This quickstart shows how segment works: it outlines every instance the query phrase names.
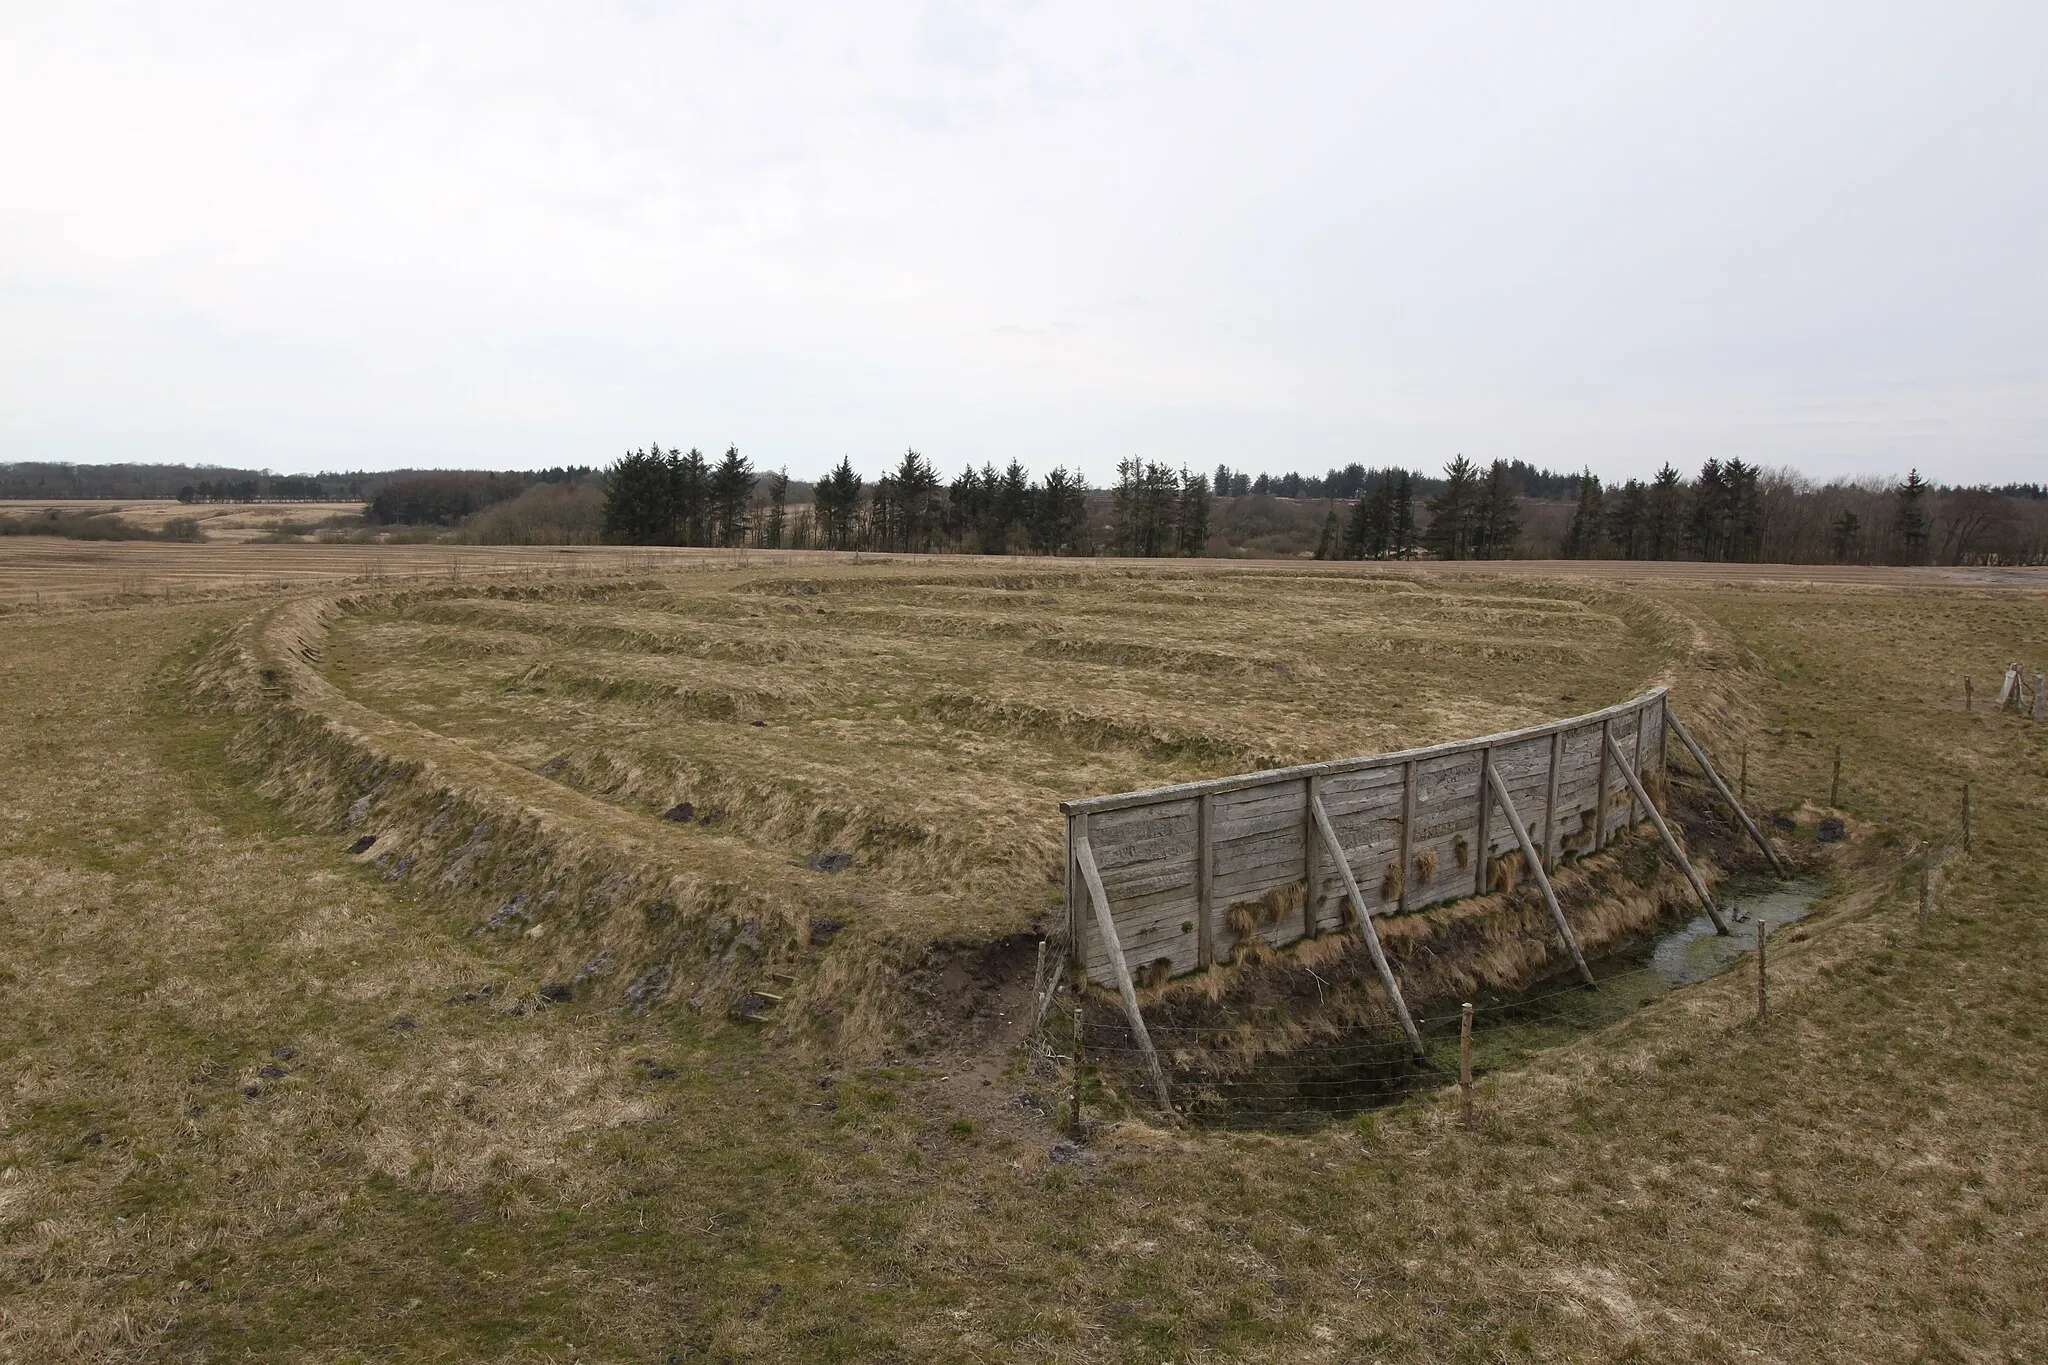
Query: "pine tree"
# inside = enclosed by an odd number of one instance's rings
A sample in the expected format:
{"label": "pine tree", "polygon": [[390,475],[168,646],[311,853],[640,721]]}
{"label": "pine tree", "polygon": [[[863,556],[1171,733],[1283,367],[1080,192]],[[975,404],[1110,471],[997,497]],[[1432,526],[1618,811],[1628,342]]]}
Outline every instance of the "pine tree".
{"label": "pine tree", "polygon": [[1923,503],[1929,486],[1913,468],[1905,482],[1894,489],[1895,507],[1892,530],[1900,548],[1902,564],[1920,564],[1926,561],[1931,526]]}
{"label": "pine tree", "polygon": [[1597,558],[1602,547],[1605,527],[1603,490],[1600,481],[1587,467],[1580,477],[1577,507],[1563,542],[1562,552],[1565,558]]}
{"label": "pine tree", "polygon": [[1349,516],[1345,521],[1341,544],[1341,557],[1345,559],[1360,559],[1367,556],[1368,526],[1370,511],[1367,499],[1362,497],[1354,501]]}
{"label": "pine tree", "polygon": [[675,514],[681,544],[702,546],[710,544],[710,470],[700,450],[693,448],[682,455],[671,449],[668,457]]}
{"label": "pine tree", "polygon": [[1438,496],[1430,501],[1431,522],[1424,534],[1424,543],[1438,559],[1457,560],[1469,557],[1473,550],[1479,505],[1473,466],[1462,454],[1445,466],[1446,486]]}
{"label": "pine tree", "polygon": [[852,548],[864,480],[853,470],[849,458],[843,457],[841,463],[815,487],[815,505],[820,542],[825,548],[840,550]]}
{"label": "pine tree", "polygon": [[1313,557],[1318,560],[1328,560],[1336,558],[1340,549],[1340,521],[1333,503],[1327,513]]}
{"label": "pine tree", "polygon": [[657,446],[645,451],[630,451],[606,471],[601,535],[607,542],[627,544],[674,544],[675,522],[667,463]]}
{"label": "pine tree", "polygon": [[1205,552],[1208,540],[1211,505],[1210,484],[1201,476],[1184,468],[1180,477],[1181,485],[1177,510],[1176,540],[1178,553],[1186,557],[1201,557]]}
{"label": "pine tree", "polygon": [[1044,554],[1086,554],[1091,552],[1086,521],[1086,484],[1078,475],[1071,475],[1062,467],[1057,467],[1046,475],[1035,496],[1031,533],[1033,548]]}
{"label": "pine tree", "polygon": [[1681,476],[1668,462],[1662,466],[1647,493],[1647,508],[1643,530],[1647,557],[1654,560],[1678,557],[1684,519],[1686,490]]}
{"label": "pine tree", "polygon": [[1413,557],[1419,547],[1419,536],[1414,510],[1413,489],[1410,475],[1405,469],[1397,473],[1392,499],[1392,520],[1390,549],[1395,558],[1404,560]]}
{"label": "pine tree", "polygon": [[894,521],[893,540],[899,548],[912,552],[928,551],[939,528],[940,512],[937,495],[941,485],[936,471],[919,453],[912,449],[907,451],[895,472],[883,480],[891,486]]}
{"label": "pine tree", "polygon": [[1510,465],[1505,460],[1495,460],[1491,466],[1475,520],[1473,543],[1473,557],[1493,559],[1510,557],[1520,537],[1521,526],[1517,508],[1517,487]]}
{"label": "pine tree", "polygon": [[1032,497],[1030,477],[1022,463],[1014,458],[1003,472],[996,491],[995,514],[1001,546],[1006,553],[1014,540],[1028,540]]}
{"label": "pine tree", "polygon": [[761,529],[761,543],[765,548],[778,549],[783,547],[787,517],[786,507],[789,479],[785,468],[780,468],[766,479],[768,510]]}
{"label": "pine tree", "polygon": [[749,506],[755,483],[755,472],[750,461],[741,456],[736,447],[729,447],[707,480],[706,515],[711,543],[725,547],[744,545]]}
{"label": "pine tree", "polygon": [[1718,459],[1709,458],[1703,465],[1693,489],[1692,507],[1685,538],[1687,546],[1702,559],[1712,562],[1725,558],[1730,520],[1729,489],[1722,464]]}
{"label": "pine tree", "polygon": [[1606,532],[1619,558],[1632,560],[1642,558],[1647,544],[1647,528],[1649,517],[1649,492],[1641,480],[1629,479],[1610,502],[1607,515]]}

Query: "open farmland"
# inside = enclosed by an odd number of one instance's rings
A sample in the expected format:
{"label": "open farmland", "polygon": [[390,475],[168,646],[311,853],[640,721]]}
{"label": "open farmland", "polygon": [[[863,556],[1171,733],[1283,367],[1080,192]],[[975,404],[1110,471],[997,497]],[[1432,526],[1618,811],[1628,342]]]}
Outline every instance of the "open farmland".
{"label": "open farmland", "polygon": [[[1701,573],[1625,582],[1595,570],[1240,572],[1233,568],[619,558],[611,573],[550,574],[513,559],[317,560],[328,548],[148,545],[69,580],[76,606],[23,602],[0,620],[0,931],[12,1008],[0,1026],[0,1351],[26,1359],[1833,1359],[2028,1359],[2048,1348],[2037,1287],[2048,1274],[2042,965],[2043,728],[1960,706],[1960,676],[2043,655],[2048,599],[2028,577],[1799,573],[1800,587]],[[513,933],[484,932],[517,849],[480,857],[474,822],[427,836],[442,790],[474,792],[579,856],[600,845],[702,893],[678,913],[846,922],[829,943],[796,935],[789,1006],[844,964],[1027,928],[1057,901],[1059,797],[1471,734],[1601,705],[1664,679],[1722,748],[1749,742],[1752,786],[1771,809],[1824,801],[1834,745],[1848,753],[1843,804],[1856,829],[1825,911],[1774,952],[1773,1022],[1756,1028],[1741,975],[1710,981],[1481,1085],[1482,1128],[1461,1133],[1448,1096],[1296,1135],[1217,1134],[1117,1121],[1054,1160],[1060,1077],[998,1030],[912,1055],[739,1026],[675,992],[651,1009],[621,1000],[623,960],[559,1001],[540,990],[574,965],[655,945],[637,901],[597,926],[537,914]],[[350,825],[332,786],[357,758],[313,752],[313,720],[432,775],[414,799],[394,785]],[[1951,829],[1960,780],[1975,784],[1977,846],[1950,862],[1932,922],[1915,924],[1909,849]],[[267,573],[120,595],[146,553],[202,574],[211,555],[258,554]],[[257,671],[235,709],[192,685],[238,646]],[[854,855],[844,873],[791,865],[836,849]]]}

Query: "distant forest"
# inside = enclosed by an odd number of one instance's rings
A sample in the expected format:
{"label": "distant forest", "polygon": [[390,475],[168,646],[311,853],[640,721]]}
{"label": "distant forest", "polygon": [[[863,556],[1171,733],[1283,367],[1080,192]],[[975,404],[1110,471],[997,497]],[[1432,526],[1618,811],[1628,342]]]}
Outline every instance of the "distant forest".
{"label": "distant forest", "polygon": [[295,475],[195,466],[0,464],[0,499],[362,502],[361,527],[321,531],[324,538],[394,537],[533,544],[616,543],[982,553],[1355,559],[1598,558],[1834,563],[2048,564],[2048,486],[1951,486],[1923,480],[1815,482],[1736,459],[1708,461],[1690,478],[1667,463],[1654,478],[1607,485],[1587,471],[1566,475],[1513,460],[1480,466],[1458,456],[1437,472],[1356,463],[1320,474],[1254,474],[1222,464],[1205,473],[1138,458],[1122,462],[1111,485],[1097,489],[1063,466],[1035,476],[1023,465],[968,467],[950,479],[914,449],[872,478],[844,459],[814,484],[759,470],[734,447],[717,457],[657,445],[629,452],[606,469],[573,465],[544,471],[416,470]]}

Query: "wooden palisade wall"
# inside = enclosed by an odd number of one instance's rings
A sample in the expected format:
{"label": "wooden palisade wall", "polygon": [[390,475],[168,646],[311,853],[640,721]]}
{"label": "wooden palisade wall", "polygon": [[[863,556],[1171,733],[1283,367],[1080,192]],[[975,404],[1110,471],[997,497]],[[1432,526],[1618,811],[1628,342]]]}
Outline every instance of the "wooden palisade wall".
{"label": "wooden palisade wall", "polygon": [[1068,802],[1067,917],[1073,957],[1093,983],[1116,982],[1075,857],[1075,839],[1087,837],[1131,973],[1176,976],[1228,961],[1252,934],[1274,947],[1347,928],[1351,913],[1338,870],[1318,836],[1308,802],[1319,797],[1372,916],[1396,913],[1499,888],[1507,877],[1526,877],[1515,835],[1483,777],[1487,763],[1497,771],[1548,868],[1567,856],[1592,852],[1643,816],[1620,773],[1609,771],[1603,729],[1646,780],[1663,768],[1666,693],[1663,687],[1603,711],[1507,733],[1389,754],[1347,759]]}

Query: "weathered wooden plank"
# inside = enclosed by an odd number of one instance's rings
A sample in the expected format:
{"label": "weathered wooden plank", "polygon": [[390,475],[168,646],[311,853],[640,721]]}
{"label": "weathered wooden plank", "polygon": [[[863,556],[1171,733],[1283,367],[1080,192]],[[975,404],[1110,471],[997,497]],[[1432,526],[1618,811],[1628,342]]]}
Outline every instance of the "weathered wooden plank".
{"label": "weathered wooden plank", "polygon": [[1407,885],[1415,876],[1413,860],[1414,840],[1416,784],[1414,762],[1403,764],[1403,780],[1402,784],[1403,804],[1400,835],[1401,894],[1397,902],[1398,908],[1404,912],[1411,908]]}
{"label": "weathered wooden plank", "polygon": [[[1614,755],[1618,767],[1623,768],[1623,776],[1649,810],[1650,816],[1667,850],[1679,864],[1720,935],[1728,935],[1728,927],[1702,881],[1671,832],[1662,815],[1648,799],[1641,787],[1640,778],[1620,760],[1618,750]],[[1610,737],[1607,747],[1613,752],[1614,746]]]}
{"label": "weathered wooden plank", "polygon": [[1213,890],[1214,837],[1213,833],[1214,795],[1204,793],[1199,799],[1197,870],[1198,874],[1198,922],[1197,967],[1205,970],[1214,964],[1214,928],[1215,906]]}
{"label": "weathered wooden plank", "polygon": [[[1344,886],[1353,906],[1372,961],[1412,1048],[1419,1057],[1424,1051],[1418,1031],[1408,1011],[1398,982],[1384,953],[1369,911],[1349,870],[1338,851],[1338,864]],[[1336,837],[1311,789],[1310,807],[1325,845],[1336,853],[1338,848]]]}
{"label": "weathered wooden plank", "polygon": [[1204,792],[1217,793],[1234,792],[1288,778],[1302,779],[1313,773],[1326,775],[1384,766],[1405,761],[1469,753],[1521,739],[1545,737],[1554,732],[1590,725],[1612,714],[1626,713],[1664,696],[1666,689],[1660,687],[1640,697],[1597,712],[1494,735],[1394,752],[1239,775],[1141,791],[1075,799],[1061,804],[1063,813],[1098,813],[1171,799],[1196,797]]}
{"label": "weathered wooden plank", "polygon": [[1072,849],[1091,897],[1100,934],[1107,947],[1118,986],[1133,1034],[1146,1061],[1160,1104],[1170,1110],[1171,1103],[1162,1071],[1151,1043],[1117,935],[1113,914],[1095,865],[1088,839],[1084,835]]}
{"label": "weathered wooden plank", "polygon": [[1538,853],[1504,786],[1496,778],[1493,789],[1526,860],[1530,864],[1544,898],[1584,984],[1591,986],[1595,983],[1577,940],[1558,901]]}

